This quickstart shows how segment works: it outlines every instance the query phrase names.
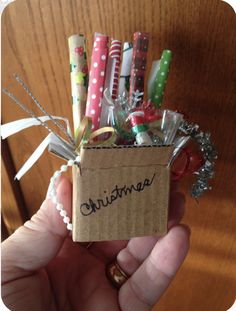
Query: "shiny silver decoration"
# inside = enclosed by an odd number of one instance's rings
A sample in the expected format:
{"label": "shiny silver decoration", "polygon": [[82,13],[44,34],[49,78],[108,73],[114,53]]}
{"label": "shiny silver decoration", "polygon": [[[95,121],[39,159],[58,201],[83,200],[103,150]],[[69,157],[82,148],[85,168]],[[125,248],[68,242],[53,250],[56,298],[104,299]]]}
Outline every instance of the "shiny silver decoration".
{"label": "shiny silver decoration", "polygon": [[52,122],[64,133],[69,140],[71,144],[75,147],[75,143],[71,133],[68,133],[68,132],[64,126],[60,124],[60,122],[53,118],[44,108],[35,97],[32,92],[26,84],[20,77],[19,75],[15,74],[13,75],[16,80],[23,88],[26,92],[31,98],[32,99],[34,104],[41,110],[44,115],[49,117]]}
{"label": "shiny silver decoration", "polygon": [[185,134],[190,136],[194,141],[196,141],[199,146],[199,148],[203,155],[205,162],[203,166],[199,170],[194,172],[197,177],[197,181],[193,184],[190,192],[193,197],[196,198],[200,197],[205,191],[212,189],[208,181],[214,177],[214,169],[215,161],[218,156],[217,152],[211,140],[210,133],[205,133],[199,129],[198,124],[188,123],[185,119],[180,126],[179,130]]}
{"label": "shiny silver decoration", "polygon": [[129,109],[129,100],[125,93],[125,91],[122,95],[118,95],[117,99],[115,99],[115,103],[116,107],[117,105],[123,109],[121,110],[128,112],[127,109]]}

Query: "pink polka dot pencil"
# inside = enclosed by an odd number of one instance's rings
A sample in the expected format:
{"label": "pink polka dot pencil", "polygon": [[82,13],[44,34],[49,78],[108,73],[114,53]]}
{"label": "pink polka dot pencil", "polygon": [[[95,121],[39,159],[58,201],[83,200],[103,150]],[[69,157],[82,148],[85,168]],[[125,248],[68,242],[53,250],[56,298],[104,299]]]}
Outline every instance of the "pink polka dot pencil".
{"label": "pink polka dot pencil", "polygon": [[86,107],[86,115],[92,119],[92,130],[94,131],[99,128],[100,124],[101,112],[103,93],[105,77],[107,61],[108,53],[108,37],[104,35],[99,34],[95,34],[91,59],[91,63],[90,72],[88,92]]}

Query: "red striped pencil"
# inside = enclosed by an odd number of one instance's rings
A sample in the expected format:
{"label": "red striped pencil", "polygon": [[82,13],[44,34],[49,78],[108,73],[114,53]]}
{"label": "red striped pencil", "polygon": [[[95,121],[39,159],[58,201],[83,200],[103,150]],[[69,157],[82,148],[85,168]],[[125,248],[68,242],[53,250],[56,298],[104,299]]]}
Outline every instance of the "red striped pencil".
{"label": "red striped pencil", "polygon": [[113,80],[112,91],[112,99],[116,99],[118,94],[119,75],[121,60],[121,41],[113,39],[112,38],[111,45],[109,50],[109,54],[110,58],[115,59],[115,67]]}

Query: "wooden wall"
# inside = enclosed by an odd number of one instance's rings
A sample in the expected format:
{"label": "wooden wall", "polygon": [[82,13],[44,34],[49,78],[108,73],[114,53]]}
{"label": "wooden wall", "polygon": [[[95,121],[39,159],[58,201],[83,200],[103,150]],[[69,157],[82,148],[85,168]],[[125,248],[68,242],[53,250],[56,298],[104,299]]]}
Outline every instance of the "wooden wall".
{"label": "wooden wall", "polygon": [[[83,33],[89,40],[88,52],[90,56],[92,38],[95,31],[123,40],[132,40],[132,34],[137,30],[150,32],[151,37],[148,69],[152,60],[159,58],[162,50],[169,47],[173,52],[173,60],[165,97],[165,107],[184,111],[192,121],[197,122],[203,130],[209,130],[219,151],[216,174],[213,184],[213,190],[201,198],[198,205],[187,193],[190,180],[186,180],[182,186],[187,195],[187,208],[184,221],[192,228],[191,247],[189,255],[174,281],[155,309],[161,311],[183,310],[222,311],[227,310],[233,302],[235,297],[236,269],[235,265],[236,251],[234,238],[235,230],[235,173],[236,141],[235,137],[236,109],[236,64],[235,60],[236,42],[236,19],[232,8],[227,4],[219,0],[97,0],[17,0],[6,8],[2,17],[2,86],[10,89],[20,99],[32,108],[30,100],[13,79],[12,74],[17,73],[26,81],[37,98],[51,114],[67,117],[72,120],[70,100],[70,88],[67,37],[74,33]],[[46,152],[35,166],[22,179],[18,185],[21,193],[21,199],[30,215],[34,214],[44,198],[50,177],[62,162]],[[17,171],[47,134],[43,128],[31,128],[8,139],[9,152],[13,162],[13,170]],[[3,201],[2,208],[6,225],[12,222],[16,227],[22,222],[17,219],[17,202],[12,190],[12,176],[3,171],[2,179],[3,187]],[[4,95],[2,95],[2,119],[4,123],[27,116]]]}

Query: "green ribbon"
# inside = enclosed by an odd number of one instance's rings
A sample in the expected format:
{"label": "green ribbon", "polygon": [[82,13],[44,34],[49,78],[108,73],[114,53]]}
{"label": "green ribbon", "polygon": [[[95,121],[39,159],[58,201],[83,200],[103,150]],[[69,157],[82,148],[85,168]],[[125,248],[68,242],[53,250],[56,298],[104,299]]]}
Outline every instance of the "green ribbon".
{"label": "green ribbon", "polygon": [[148,126],[145,124],[139,124],[141,125],[137,125],[132,128],[132,133],[135,135],[139,134],[137,133],[146,132],[148,130]]}
{"label": "green ribbon", "polygon": [[160,68],[155,79],[153,88],[151,96],[151,100],[154,104],[156,108],[160,108],[161,105],[163,100],[164,92],[168,76],[169,70],[170,65],[172,57],[172,52],[169,50],[164,50],[162,54],[161,60],[160,63]]}

